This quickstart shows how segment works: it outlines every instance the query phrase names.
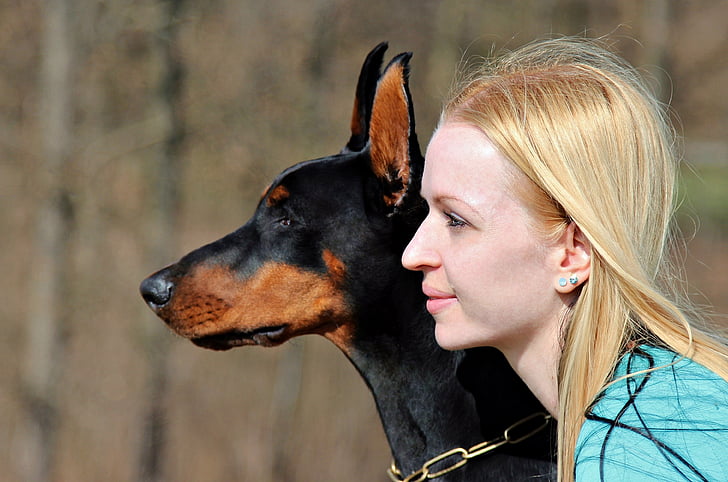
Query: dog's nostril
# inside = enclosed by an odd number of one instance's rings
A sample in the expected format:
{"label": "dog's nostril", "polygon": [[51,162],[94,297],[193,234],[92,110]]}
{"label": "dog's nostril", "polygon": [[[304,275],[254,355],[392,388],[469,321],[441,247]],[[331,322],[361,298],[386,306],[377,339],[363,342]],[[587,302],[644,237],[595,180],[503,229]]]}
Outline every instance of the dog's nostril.
{"label": "dog's nostril", "polygon": [[166,305],[169,301],[172,295],[173,287],[173,283],[167,280],[164,276],[154,275],[141,282],[140,291],[142,296],[146,302],[156,308]]}

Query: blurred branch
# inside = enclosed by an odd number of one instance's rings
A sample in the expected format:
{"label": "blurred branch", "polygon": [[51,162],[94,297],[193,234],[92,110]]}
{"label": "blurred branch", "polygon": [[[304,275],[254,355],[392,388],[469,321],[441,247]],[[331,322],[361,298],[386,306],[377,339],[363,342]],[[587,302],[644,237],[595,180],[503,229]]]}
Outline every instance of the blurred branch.
{"label": "blurred branch", "polygon": [[109,165],[118,161],[122,158],[133,154],[139,151],[167,143],[164,133],[160,132],[159,125],[168,123],[165,116],[158,114],[146,119],[125,125],[116,129],[104,132],[87,145],[79,154],[78,164],[83,167],[85,172],[92,177],[104,171]]}

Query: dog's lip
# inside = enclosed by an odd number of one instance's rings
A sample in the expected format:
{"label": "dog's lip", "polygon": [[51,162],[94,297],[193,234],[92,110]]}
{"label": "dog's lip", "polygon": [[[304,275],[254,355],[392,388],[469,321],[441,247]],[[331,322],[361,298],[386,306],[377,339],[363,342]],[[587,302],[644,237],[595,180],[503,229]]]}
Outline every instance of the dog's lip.
{"label": "dog's lip", "polygon": [[194,337],[190,339],[195,345],[212,350],[222,351],[241,346],[253,345],[268,346],[273,346],[281,343],[286,340],[281,338],[285,331],[288,325],[265,326],[252,330],[240,330],[236,329],[218,333]]}

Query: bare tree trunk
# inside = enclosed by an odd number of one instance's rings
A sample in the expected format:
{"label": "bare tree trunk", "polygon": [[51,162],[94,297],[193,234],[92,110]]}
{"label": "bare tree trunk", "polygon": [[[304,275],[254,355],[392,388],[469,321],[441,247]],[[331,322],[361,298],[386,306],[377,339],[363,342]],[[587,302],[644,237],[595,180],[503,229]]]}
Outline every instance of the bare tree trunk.
{"label": "bare tree trunk", "polygon": [[[152,215],[155,237],[152,242],[150,253],[155,262],[166,259],[174,249],[179,216],[179,183],[181,167],[180,155],[185,136],[185,121],[182,105],[182,91],[184,76],[184,67],[177,48],[178,22],[182,11],[184,0],[167,0],[164,4],[158,36],[159,42],[157,48],[162,70],[155,108],[161,124],[160,129],[163,141],[155,166],[151,169],[154,195]],[[144,415],[138,477],[142,481],[163,481],[162,464],[166,442],[164,420],[168,376],[168,332],[158,320],[146,326],[145,349],[148,360],[147,402]]]}
{"label": "bare tree trunk", "polygon": [[58,423],[58,387],[64,360],[66,326],[70,307],[66,302],[69,292],[70,272],[69,239],[73,230],[73,209],[70,201],[69,170],[72,147],[73,104],[72,81],[74,50],[70,14],[71,0],[48,0],[43,11],[44,37],[42,47],[42,62],[40,84],[42,131],[42,159],[36,177],[39,200],[35,223],[30,285],[29,289],[26,357],[23,367],[22,391],[27,412],[24,427],[22,453],[19,458],[21,472],[25,481],[45,481],[51,478],[56,430]]}
{"label": "bare tree trunk", "polygon": [[284,348],[278,364],[270,410],[271,430],[271,451],[270,481],[294,480],[294,472],[291,462],[291,453],[296,450],[292,446],[290,437],[300,396],[300,390],[304,353],[302,344],[292,343]]}
{"label": "bare tree trunk", "polygon": [[667,73],[671,70],[669,50],[670,30],[672,22],[672,8],[670,2],[659,0],[650,0],[643,3],[642,27],[643,37],[645,47],[643,63],[652,67],[652,73],[657,83],[655,87],[659,99],[665,102],[670,102],[671,92],[670,80]]}

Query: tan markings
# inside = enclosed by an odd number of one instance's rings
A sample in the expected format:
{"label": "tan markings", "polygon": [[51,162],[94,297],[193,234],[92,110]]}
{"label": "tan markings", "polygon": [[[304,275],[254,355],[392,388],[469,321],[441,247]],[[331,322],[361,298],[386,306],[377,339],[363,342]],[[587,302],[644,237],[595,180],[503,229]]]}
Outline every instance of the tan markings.
{"label": "tan markings", "polygon": [[329,250],[325,249],[322,254],[322,257],[328,269],[328,272],[332,281],[339,286],[344,281],[346,273],[346,269],[344,263],[340,260]]}
{"label": "tan markings", "polygon": [[410,124],[409,113],[406,95],[404,88],[404,67],[399,63],[388,68],[380,80],[375,97],[370,126],[372,169],[376,176],[390,182],[398,180],[401,184],[398,189],[385,199],[389,205],[396,205],[403,196],[409,183],[409,128]]}
{"label": "tan markings", "polygon": [[238,280],[234,273],[224,267],[200,267],[178,281],[172,300],[158,313],[174,331],[187,338],[192,338],[229,333],[235,331],[250,332],[257,329],[287,326],[284,335],[270,342],[271,345],[281,343],[294,336],[313,333],[324,335],[347,353],[353,333],[350,309],[341,290],[338,278],[343,277],[343,264],[330,254],[328,264],[332,272],[329,276],[305,271],[290,265],[270,262],[263,265],[251,279]]}
{"label": "tan markings", "polygon": [[270,207],[277,205],[284,200],[288,198],[290,194],[287,188],[283,185],[279,185],[272,189],[268,194],[266,201],[266,205]]}
{"label": "tan markings", "polygon": [[359,101],[358,97],[355,97],[353,110],[350,128],[352,135],[359,135],[363,134],[364,126],[360,125],[359,108]]}

